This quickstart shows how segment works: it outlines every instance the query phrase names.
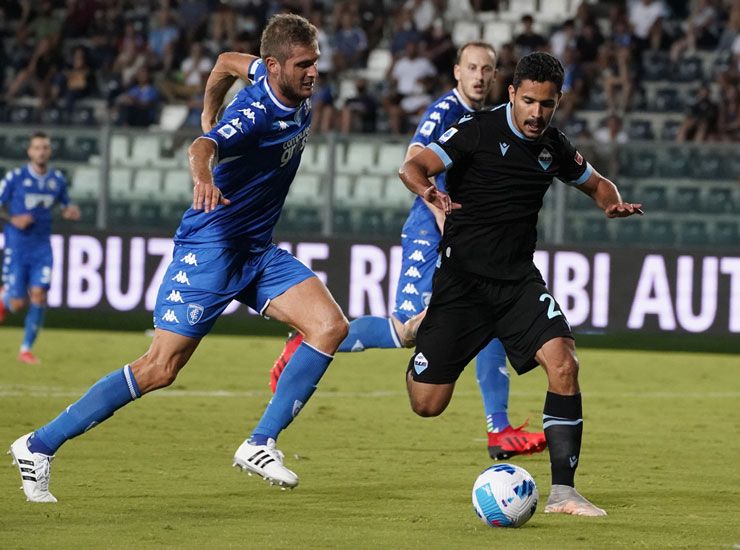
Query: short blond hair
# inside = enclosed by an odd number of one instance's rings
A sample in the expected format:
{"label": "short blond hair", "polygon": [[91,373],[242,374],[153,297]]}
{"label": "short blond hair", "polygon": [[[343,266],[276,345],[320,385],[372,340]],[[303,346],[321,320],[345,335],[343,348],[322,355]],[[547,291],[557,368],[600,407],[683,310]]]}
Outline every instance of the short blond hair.
{"label": "short blond hair", "polygon": [[279,14],[271,17],[261,36],[260,49],[260,55],[264,60],[268,57],[274,57],[281,65],[289,57],[294,46],[311,46],[318,43],[318,31],[315,26],[302,16],[291,14]]}
{"label": "short blond hair", "polygon": [[486,42],[482,41],[471,41],[462,45],[457,51],[456,59],[455,64],[459,65],[462,57],[463,52],[470,47],[478,47],[489,50],[495,61],[497,53],[494,47],[490,44]]}

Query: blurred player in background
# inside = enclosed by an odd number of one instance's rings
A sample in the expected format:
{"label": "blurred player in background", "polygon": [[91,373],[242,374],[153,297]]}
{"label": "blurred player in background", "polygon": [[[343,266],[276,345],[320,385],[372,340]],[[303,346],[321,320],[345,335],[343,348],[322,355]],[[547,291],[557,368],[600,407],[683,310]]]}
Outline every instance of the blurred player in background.
{"label": "blurred player in background", "polygon": [[[171,384],[225,308],[235,299],[272,318],[297,326],[307,337],[293,356],[275,393],[250,437],[237,448],[232,463],[283,487],[296,487],[299,478],[282,464],[283,455],[275,446],[275,440],[305,405],[347,333],[347,321],[325,286],[306,266],[271,242],[273,230],[300,162],[311,123],[310,99],[317,74],[318,49],[316,28],[299,15],[279,15],[272,18],[263,33],[259,59],[242,54],[236,74],[255,83],[239,92],[217,123],[191,145],[188,153],[194,188],[193,207],[187,210],[175,235],[173,259],[162,281],[154,311],[155,334],[150,349],[140,358],[98,381],[78,400],[47,425],[14,441],[10,450],[20,470],[24,490],[29,501],[56,502],[49,490],[50,463],[61,444],[109,418],[116,410],[149,392]],[[206,106],[220,105],[232,77],[218,68],[206,84]],[[203,119],[212,123],[211,110]]]}
{"label": "blurred player in background", "polygon": [[[520,374],[542,365],[549,379],[543,414],[543,423],[551,461],[552,487],[544,512],[592,516],[607,515],[574,490],[574,476],[579,461],[582,432],[582,408],[574,341],[569,324],[532,261],[537,239],[536,224],[544,195],[556,176],[590,196],[609,218],[641,214],[641,205],[623,202],[615,185],[592,168],[561,132],[549,126],[562,94],[563,68],[557,58],[538,51],[519,61],[509,91],[509,103],[488,111],[467,115],[421,152],[404,163],[399,175],[409,189],[446,212],[439,267],[434,276],[432,296],[427,312],[418,329],[416,348],[407,368],[407,385],[412,408],[419,416],[437,416],[445,410],[453,394],[455,382],[469,361],[497,337],[501,339],[514,369]],[[446,193],[428,180],[446,170]]]}
{"label": "blurred player in background", "polygon": [[69,201],[66,179],[63,174],[49,166],[52,150],[49,137],[44,132],[36,132],[30,138],[27,154],[30,162],[22,167],[9,171],[0,182],[0,207],[7,212],[4,232],[5,244],[2,272],[3,287],[0,291],[0,324],[4,321],[6,314],[19,312],[30,301],[25,320],[25,333],[17,360],[27,364],[37,364],[41,361],[32,353],[32,347],[43,324],[52,270],[53,259],[50,240],[53,208],[57,203],[62,205],[62,218],[69,220],[80,220],[80,210]]}
{"label": "blurred player in background", "polygon": [[[395,307],[390,318],[371,316],[360,317],[351,322],[348,336],[339,346],[338,352],[357,352],[372,348],[388,348],[414,347],[417,329],[423,317],[431,295],[432,281],[445,219],[445,213],[421,197],[417,197],[402,230],[402,266],[397,288]],[[406,153],[406,160],[417,154],[463,116],[484,108],[486,99],[494,83],[496,74],[496,55],[492,46],[484,42],[469,42],[458,50],[454,73],[458,86],[439,97],[426,111],[420,121]],[[534,433],[510,425],[508,415],[509,379],[504,348],[499,340],[493,339],[476,357],[476,374],[483,400],[486,418],[489,455],[496,460],[520,454],[528,454],[542,451],[546,446],[544,432]],[[271,371],[270,385],[274,391],[281,372],[303,339],[301,332],[293,332]],[[440,173],[434,180],[439,189],[445,190],[445,173]]]}

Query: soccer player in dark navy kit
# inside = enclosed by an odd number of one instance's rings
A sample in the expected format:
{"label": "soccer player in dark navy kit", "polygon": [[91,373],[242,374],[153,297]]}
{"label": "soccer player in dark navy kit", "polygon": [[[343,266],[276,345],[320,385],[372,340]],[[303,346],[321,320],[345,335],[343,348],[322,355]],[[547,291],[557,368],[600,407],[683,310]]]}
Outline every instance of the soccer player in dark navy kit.
{"label": "soccer player in dark navy kit", "polygon": [[[298,476],[283,465],[283,455],[275,446],[275,440],[309,400],[347,331],[348,322],[322,282],[298,260],[272,243],[272,234],[304,149],[311,121],[310,98],[317,75],[316,63],[319,57],[317,30],[306,19],[293,15],[273,16],[264,31],[260,48],[261,57],[240,70],[255,83],[239,92],[216,125],[191,145],[188,156],[194,185],[194,205],[185,213],[175,236],[173,258],[160,287],[154,312],[155,336],[147,354],[98,381],[88,392],[48,424],[12,443],[11,452],[19,468],[28,501],[56,502],[49,490],[49,464],[60,445],[110,417],[116,410],[148,392],[170,385],[224,309],[235,299],[265,315],[296,326],[307,336],[289,363],[276,392],[251,435],[236,449],[233,464],[288,489],[298,485]],[[214,88],[206,86],[206,102],[212,104]]]}
{"label": "soccer player in dark navy kit", "polygon": [[[493,110],[466,115],[435,142],[404,163],[399,174],[407,187],[447,213],[441,245],[440,266],[435,274],[430,305],[418,331],[416,350],[408,365],[407,383],[412,409],[421,416],[441,415],[452,397],[454,385],[462,370],[493,337],[501,339],[513,368],[521,375],[541,364],[549,379],[544,409],[543,424],[550,455],[553,486],[544,512],[592,516],[607,514],[575,491],[574,477],[579,458],[582,432],[582,409],[574,341],[569,324],[533,263],[537,219],[544,195],[555,177],[588,194],[609,218],[641,214],[641,205],[623,202],[615,185],[592,168],[559,130],[548,127],[561,96],[563,69],[556,57],[538,51],[519,61],[509,91],[510,102]],[[427,179],[446,170],[447,193],[440,190]]]}
{"label": "soccer player in dark navy kit", "polygon": [[[417,330],[428,305],[445,215],[442,211],[418,196],[412,206],[402,230],[402,261],[394,309],[390,317],[364,316],[353,320],[350,324],[348,337],[339,345],[338,352],[357,352],[372,348],[388,349],[414,346]],[[458,85],[441,96],[430,105],[420,120],[406,152],[405,160],[411,158],[439,137],[464,115],[485,108],[485,101],[495,81],[496,54],[492,46],[484,42],[469,42],[459,48],[453,72]],[[494,339],[476,356],[476,376],[483,400],[486,423],[489,455],[495,459],[502,459],[521,454],[528,454],[543,451],[546,445],[543,432],[527,432],[523,426],[513,428],[508,419],[509,377],[504,349],[499,339]],[[270,372],[270,384],[273,389],[284,367],[302,339],[300,332],[295,332],[289,338],[283,351]],[[440,189],[445,191],[445,173],[440,173],[433,179]]]}
{"label": "soccer player in dark navy kit", "polygon": [[27,152],[30,162],[22,167],[9,171],[0,182],[0,208],[7,210],[8,215],[4,230],[5,240],[2,280],[4,287],[0,292],[0,323],[4,322],[5,314],[18,312],[30,301],[29,308],[25,318],[24,337],[17,360],[27,364],[36,364],[41,361],[32,353],[32,348],[43,322],[51,277],[53,260],[50,240],[52,221],[52,212],[55,205],[60,204],[62,217],[69,220],[80,220],[80,210],[70,202],[67,190],[67,183],[63,174],[49,165],[52,150],[49,138],[44,132],[36,132],[31,136]]}

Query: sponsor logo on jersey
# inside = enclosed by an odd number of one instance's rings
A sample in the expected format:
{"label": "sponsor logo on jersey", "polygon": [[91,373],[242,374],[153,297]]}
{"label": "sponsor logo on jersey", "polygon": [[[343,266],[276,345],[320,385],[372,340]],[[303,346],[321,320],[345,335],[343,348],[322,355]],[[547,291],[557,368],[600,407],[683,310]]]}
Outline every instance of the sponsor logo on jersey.
{"label": "sponsor logo on jersey", "polygon": [[414,284],[410,283],[407,283],[404,288],[403,287],[402,293],[406,294],[415,295],[419,295],[419,293]]}
{"label": "sponsor logo on jersey", "polygon": [[398,309],[402,311],[411,312],[416,312],[416,308],[410,300],[404,300]]}
{"label": "sponsor logo on jersey", "polygon": [[446,131],[440,136],[439,141],[440,143],[444,143],[447,141],[459,131],[455,128],[451,128]]}
{"label": "sponsor logo on jersey", "polygon": [[583,158],[581,154],[577,151],[576,152],[575,157],[574,159],[577,165],[581,166],[583,162]]}
{"label": "sponsor logo on jersey", "polygon": [[404,274],[406,276],[412,277],[415,278],[421,278],[422,276],[420,272],[415,266],[410,266]]}
{"label": "sponsor logo on jersey", "polygon": [[189,287],[190,283],[187,274],[183,271],[181,270],[171,279],[181,284],[187,284]]}
{"label": "sponsor logo on jersey", "polygon": [[499,145],[502,157],[505,156],[508,151],[510,146],[509,144],[504,142],[500,142]]}
{"label": "sponsor logo on jersey", "polygon": [[552,162],[553,158],[550,152],[545,148],[540,152],[538,157],[538,161],[541,166],[544,170],[548,169]]}
{"label": "sponsor logo on jersey", "polygon": [[168,309],[162,317],[162,320],[169,323],[178,323],[179,325],[179,321],[176,316],[173,310],[172,309]]}
{"label": "sponsor logo on jersey", "polygon": [[428,366],[428,362],[424,355],[420,351],[414,358],[414,369],[417,374],[419,374],[425,370],[426,370]]}
{"label": "sponsor logo on jersey", "polygon": [[407,258],[410,260],[424,262],[425,260],[423,254],[420,250],[414,250],[414,252]]}
{"label": "sponsor logo on jersey", "polygon": [[179,291],[175,290],[172,290],[170,294],[166,299],[167,301],[180,303],[184,303],[184,301]]}
{"label": "sponsor logo on jersey", "polygon": [[200,320],[202,316],[204,311],[204,307],[199,304],[188,304],[187,311],[187,320],[190,325],[194,325]]}
{"label": "sponsor logo on jersey", "polygon": [[190,252],[185,256],[180,260],[180,261],[192,266],[198,266],[197,259],[196,255],[192,252]]}
{"label": "sponsor logo on jersey", "polygon": [[226,139],[230,138],[237,133],[237,131],[234,127],[229,124],[226,124],[219,128],[217,132],[218,133]]}

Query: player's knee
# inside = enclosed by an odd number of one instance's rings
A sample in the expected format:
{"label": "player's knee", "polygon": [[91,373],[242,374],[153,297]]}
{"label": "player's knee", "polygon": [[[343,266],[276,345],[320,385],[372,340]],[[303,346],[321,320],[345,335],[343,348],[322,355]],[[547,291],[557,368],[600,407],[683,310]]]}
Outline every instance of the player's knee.
{"label": "player's knee", "polygon": [[399,340],[402,347],[407,348],[414,348],[416,341],[416,331],[409,327],[408,322],[402,326],[402,328],[398,332]]}
{"label": "player's knee", "polygon": [[440,415],[444,410],[446,406],[427,400],[418,400],[411,397],[411,407],[414,413],[422,417],[435,417]]}
{"label": "player's knee", "polygon": [[550,370],[551,372],[550,377],[554,383],[555,381],[560,385],[569,386],[576,382],[578,378],[579,364],[578,359],[574,356],[570,356],[553,365]]}
{"label": "player's knee", "polygon": [[338,346],[346,337],[349,331],[349,322],[342,314],[325,320],[321,327],[321,332],[320,336],[322,340],[329,340]]}
{"label": "player's knee", "polygon": [[174,360],[166,360],[148,356],[146,355],[131,365],[134,375],[141,392],[144,393],[166,387],[172,384],[175,380],[179,371],[179,367]]}
{"label": "player's knee", "polygon": [[10,302],[10,308],[12,312],[17,312],[23,309],[26,305],[26,300],[24,299],[21,298],[17,299],[11,299]]}

